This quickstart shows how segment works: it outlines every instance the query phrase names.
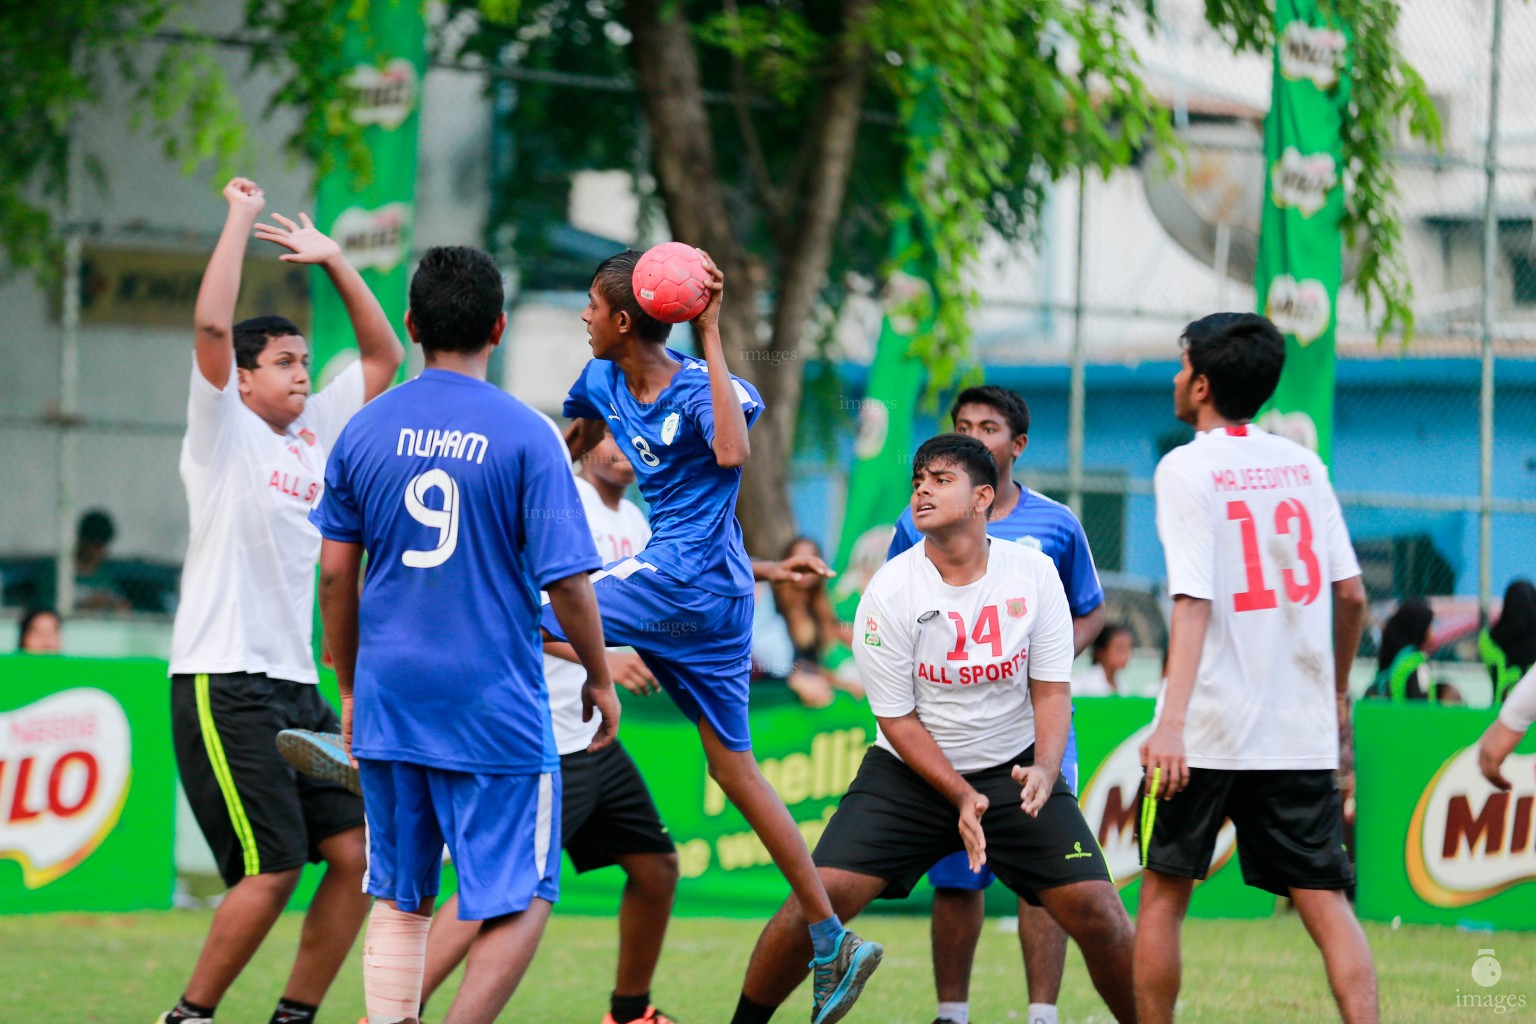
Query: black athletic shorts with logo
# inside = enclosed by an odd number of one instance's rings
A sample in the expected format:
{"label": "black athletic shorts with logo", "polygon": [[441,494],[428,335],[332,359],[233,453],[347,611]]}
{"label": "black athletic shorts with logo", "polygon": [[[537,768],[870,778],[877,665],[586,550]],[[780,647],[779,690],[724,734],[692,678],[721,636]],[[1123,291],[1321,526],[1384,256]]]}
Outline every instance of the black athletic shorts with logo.
{"label": "black athletic shorts with logo", "polygon": [[172,732],[178,767],[188,800],[226,884],[232,886],[245,876],[289,870],[320,859],[318,847],[324,839],[364,823],[362,799],[341,786],[300,775],[284,761],[275,744],[278,731],[290,728],[339,733],[339,717],[313,684],[271,679],[259,673],[173,675],[171,691]]}
{"label": "black athletic shorts with logo", "polygon": [[1227,817],[1234,822],[1241,871],[1246,884],[1284,897],[1291,888],[1330,890],[1351,888],[1356,882],[1345,844],[1341,796],[1332,770],[1232,770],[1191,768],[1188,786],[1169,800],[1148,800],[1145,779],[1136,832],[1143,866],[1169,876],[1204,879],[1209,870],[1217,837]]}
{"label": "black athletic shorts with logo", "polygon": [[617,741],[596,752],[581,751],[561,756],[562,788],[562,835],[564,847],[579,874],[614,864],[625,854],[675,853],[675,846],[631,757]]}
{"label": "black athletic shorts with logo", "polygon": [[[964,848],[955,807],[911,768],[882,747],[871,747],[812,855],[815,864],[883,878],[888,883],[880,899],[902,899],[940,858]],[[1037,891],[1083,881],[1112,881],[1102,852],[1067,783],[1060,777],[1037,817],[1031,818],[1020,808],[1021,786],[1010,777],[1013,765],[1032,765],[1034,752],[1032,747],[1004,764],[962,775],[974,788],[990,800],[982,819],[988,868],[1012,891],[1038,906]]]}

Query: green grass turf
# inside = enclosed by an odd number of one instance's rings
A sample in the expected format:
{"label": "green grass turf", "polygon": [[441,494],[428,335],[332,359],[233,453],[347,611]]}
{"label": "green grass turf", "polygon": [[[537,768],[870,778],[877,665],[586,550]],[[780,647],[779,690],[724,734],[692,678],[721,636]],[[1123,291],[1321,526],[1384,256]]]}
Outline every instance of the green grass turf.
{"label": "green grass turf", "polygon": [[[174,911],[125,915],[68,914],[0,917],[0,984],[6,1020],[149,1023],[179,995],[210,920],[209,912]],[[1452,929],[1367,925],[1380,976],[1384,1022],[1501,1021],[1536,1016],[1536,934],[1469,935]],[[1184,934],[1185,976],[1180,1022],[1311,1022],[1337,1019],[1317,954],[1293,915],[1243,922],[1190,921]],[[604,1013],[613,970],[616,923],[611,919],[555,915],[529,975],[500,1020],[599,1023]],[[655,987],[655,1000],[685,1024],[726,1024],[734,1007],[745,961],[762,922],[692,918],[673,921]],[[933,1007],[926,918],[877,916],[859,922],[869,936],[886,943],[886,959],[849,1021],[929,1024]],[[972,992],[972,1020],[978,1024],[1022,1020],[1027,1003],[1015,938],[991,920],[979,948]],[[301,918],[291,913],[284,918],[219,1010],[219,1024],[266,1024],[296,948]],[[1472,982],[1469,970],[1479,948],[1496,948],[1504,979],[1487,992],[1526,996],[1525,1008],[1501,1015],[1488,1008],[1457,1007],[1458,993],[1485,992]],[[1074,949],[1070,956],[1061,1003],[1062,1022],[1109,1022]],[[321,1014],[325,1024],[353,1024],[363,1012],[359,948],[355,948]],[[775,1020],[804,1021],[810,1004],[804,986]],[[438,1021],[448,1002],[441,994],[426,1019]]]}

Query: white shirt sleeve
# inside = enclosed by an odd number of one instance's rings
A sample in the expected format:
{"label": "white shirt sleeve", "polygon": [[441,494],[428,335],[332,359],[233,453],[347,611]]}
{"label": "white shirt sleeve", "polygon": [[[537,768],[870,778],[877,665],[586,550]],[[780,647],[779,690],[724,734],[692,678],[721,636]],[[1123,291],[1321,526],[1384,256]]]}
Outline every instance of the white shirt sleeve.
{"label": "white shirt sleeve", "polygon": [[215,454],[227,433],[226,429],[229,418],[242,403],[236,386],[237,372],[232,359],[229,379],[222,389],[214,386],[202,374],[194,352],[193,356],[187,416],[186,451],[197,465],[207,465],[213,462]]}
{"label": "white shirt sleeve", "polygon": [[[1340,504],[1331,486],[1325,484],[1323,489],[1326,495],[1325,526],[1325,542],[1328,546],[1332,582],[1336,583],[1361,575],[1361,569],[1346,526]],[[1319,466],[1315,471],[1327,473],[1326,467]]]}
{"label": "white shirt sleeve", "polygon": [[318,393],[311,396],[306,404],[304,419],[314,430],[328,450],[333,447],[347,421],[364,406],[365,386],[362,364],[360,359],[353,361],[337,374],[335,378]]}
{"label": "white shirt sleeve", "polygon": [[912,624],[900,608],[901,600],[885,600],[876,584],[871,582],[859,604],[855,622],[853,650],[857,667],[871,710],[877,717],[894,718],[909,714],[916,709],[915,653]]}
{"label": "white shirt sleeve", "polygon": [[1498,715],[1499,721],[1509,728],[1522,733],[1526,732],[1536,720],[1536,668],[1533,668],[1519,681],[1509,693]]}
{"label": "white shirt sleeve", "polygon": [[1214,600],[1215,527],[1212,522],[1209,498],[1179,463],[1177,450],[1159,462],[1154,479],[1157,531],[1164,550],[1170,596],[1185,595],[1197,599]]}
{"label": "white shirt sleeve", "polygon": [[1041,556],[1044,567],[1036,566],[1038,607],[1031,628],[1028,655],[1028,678],[1044,682],[1070,682],[1072,662],[1075,656],[1072,616],[1062,583],[1047,558]]}

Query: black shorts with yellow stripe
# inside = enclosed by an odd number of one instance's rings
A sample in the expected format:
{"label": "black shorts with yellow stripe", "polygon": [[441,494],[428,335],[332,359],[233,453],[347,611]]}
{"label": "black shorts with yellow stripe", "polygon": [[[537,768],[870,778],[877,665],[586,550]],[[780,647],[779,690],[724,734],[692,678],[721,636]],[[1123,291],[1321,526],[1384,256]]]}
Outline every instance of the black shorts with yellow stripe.
{"label": "black shorts with yellow stripe", "polygon": [[191,807],[226,885],[233,885],[245,876],[289,870],[320,859],[319,845],[327,838],[364,823],[362,799],[343,787],[297,774],[276,749],[277,732],[290,728],[339,733],[339,718],[313,684],[272,679],[260,673],[173,675],[171,701],[173,740],[181,779]]}
{"label": "black shorts with yellow stripe", "polygon": [[1148,800],[1144,779],[1137,834],[1142,866],[1165,875],[1196,879],[1207,877],[1220,830],[1229,817],[1236,829],[1238,855],[1245,884],[1287,897],[1291,888],[1331,890],[1352,888],[1356,881],[1345,844],[1341,798],[1332,770],[1234,770],[1190,768],[1188,785],[1169,800]]}

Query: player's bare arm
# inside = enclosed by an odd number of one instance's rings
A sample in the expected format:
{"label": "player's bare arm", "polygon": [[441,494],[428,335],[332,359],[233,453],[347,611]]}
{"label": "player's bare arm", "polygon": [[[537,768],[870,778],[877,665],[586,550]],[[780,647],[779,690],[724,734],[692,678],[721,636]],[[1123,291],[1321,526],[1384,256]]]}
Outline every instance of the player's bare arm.
{"label": "player's bare arm", "polygon": [[[660,692],[660,686],[640,656],[633,653],[622,652],[608,654],[609,671],[613,681],[629,692],[638,696],[650,696]],[[544,653],[550,657],[579,664],[581,660],[570,643],[552,641],[544,643]]]}
{"label": "player's bare arm", "polygon": [[1098,606],[1081,616],[1072,616],[1073,630],[1074,657],[1082,655],[1088,648],[1103,629],[1107,617],[1104,603],[1102,601]]}
{"label": "player's bare arm", "polygon": [[1343,815],[1346,822],[1353,822],[1355,815],[1355,783],[1352,703],[1349,688],[1350,671],[1361,640],[1367,609],[1367,598],[1361,577],[1356,576],[1333,584],[1333,646],[1335,662],[1336,693],[1340,744],[1338,778],[1343,806]]}
{"label": "player's bare arm", "polygon": [[358,272],[346,259],[337,243],[317,229],[307,214],[300,212],[299,224],[279,214],[271,215],[276,225],[256,224],[256,238],[280,245],[291,251],[278,257],[285,262],[322,266],[346,309],[356,337],[365,383],[364,401],[370,401],[389,387],[404,359],[404,349],[381,306]]}
{"label": "player's bare arm", "polygon": [[234,315],[240,288],[243,261],[248,239],[265,202],[263,190],[250,179],[236,177],[225,186],[222,193],[229,207],[225,223],[201,282],[194,309],[195,351],[199,370],[210,384],[221,389],[228,384],[234,363],[233,334]]}
{"label": "player's bare arm", "polygon": [[723,297],[723,275],[708,254],[700,250],[704,258],[704,266],[710,277],[707,286],[710,293],[710,300],[704,311],[692,322],[707,364],[715,431],[712,449],[720,466],[731,468],[743,466],[750,455],[747,421],[734,387],[725,358],[718,325],[719,313]]}
{"label": "player's bare arm", "polygon": [[601,442],[607,428],[602,420],[579,418],[572,421],[563,434],[570,454],[571,461],[575,462],[579,461]]}
{"label": "player's bare arm", "polygon": [[985,840],[981,820],[989,806],[989,799],[975,789],[957,772],[914,711],[896,718],[877,717],[881,730],[902,761],[955,806],[959,813],[959,830],[963,839],[971,868],[974,872],[986,863]]}
{"label": "player's bare arm", "polygon": [[1183,735],[1186,717],[1212,608],[1212,601],[1181,595],[1175,595],[1170,631],[1168,679],[1163,706],[1156,729],[1140,749],[1142,763],[1147,772],[1148,792],[1153,798],[1169,799],[1187,786],[1188,776]]}
{"label": "player's bare arm", "polygon": [[318,596],[320,606],[324,639],[336,673],[341,702],[341,725],[344,746],[350,760],[353,716],[353,688],[358,648],[359,577],[364,550],[361,544],[322,539]]}
{"label": "player's bare arm", "polygon": [[601,715],[602,723],[587,750],[593,752],[608,746],[616,738],[620,719],[620,707],[609,671],[599,610],[590,579],[586,573],[578,573],[552,582],[546,586],[554,616],[568,638],[587,674],[587,679],[583,687],[583,721],[590,721],[594,711]]}
{"label": "player's bare arm", "polygon": [[1016,765],[1012,772],[1013,778],[1022,785],[1021,806],[1025,813],[1035,818],[1048,798],[1058,778],[1071,724],[1071,706],[1070,683],[1045,681],[1029,678],[1029,685],[1035,720],[1035,744],[1034,763],[1029,766]]}

